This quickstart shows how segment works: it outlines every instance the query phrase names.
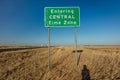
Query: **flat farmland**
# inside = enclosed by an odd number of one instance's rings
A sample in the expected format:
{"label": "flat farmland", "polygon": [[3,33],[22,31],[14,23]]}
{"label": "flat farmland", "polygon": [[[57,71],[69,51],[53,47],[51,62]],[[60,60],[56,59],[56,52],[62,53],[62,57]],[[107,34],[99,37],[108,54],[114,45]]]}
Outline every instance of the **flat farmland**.
{"label": "flat farmland", "polygon": [[76,53],[75,52],[75,47],[73,46],[59,46],[51,47],[50,62],[50,70],[48,70],[48,49],[47,47],[43,47],[19,46],[0,46],[0,80],[82,80],[86,75],[89,79],[94,80],[120,80],[120,46],[78,46],[77,50],[78,50],[77,54],[78,58],[78,62],[76,66],[75,57]]}

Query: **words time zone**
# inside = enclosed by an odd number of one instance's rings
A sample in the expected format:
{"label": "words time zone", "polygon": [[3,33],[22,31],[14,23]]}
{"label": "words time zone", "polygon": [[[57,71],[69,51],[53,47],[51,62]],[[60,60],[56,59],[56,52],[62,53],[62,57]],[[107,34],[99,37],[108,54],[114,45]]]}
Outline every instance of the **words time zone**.
{"label": "words time zone", "polygon": [[75,25],[76,25],[76,21],[69,20],[68,22],[68,20],[64,20],[62,24],[61,21],[49,21],[49,23],[47,24],[52,25],[62,25],[60,24],[68,25],[72,25],[70,24]]}

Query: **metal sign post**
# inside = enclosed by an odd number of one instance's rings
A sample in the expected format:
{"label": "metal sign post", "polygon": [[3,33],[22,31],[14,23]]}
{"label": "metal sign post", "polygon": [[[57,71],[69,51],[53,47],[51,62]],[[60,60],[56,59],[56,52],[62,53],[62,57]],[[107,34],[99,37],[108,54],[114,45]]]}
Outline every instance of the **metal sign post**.
{"label": "metal sign post", "polygon": [[50,27],[48,27],[48,68],[50,71]]}
{"label": "metal sign post", "polygon": [[74,36],[75,42],[75,48],[76,46],[75,54],[76,66],[78,62],[78,61],[77,48],[77,36],[76,27],[74,27],[74,34],[75,38]]}

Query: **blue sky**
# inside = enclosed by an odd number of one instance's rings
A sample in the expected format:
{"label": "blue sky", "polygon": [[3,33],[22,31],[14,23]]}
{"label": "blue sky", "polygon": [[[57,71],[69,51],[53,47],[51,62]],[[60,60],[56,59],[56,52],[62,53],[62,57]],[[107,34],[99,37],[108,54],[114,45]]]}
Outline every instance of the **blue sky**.
{"label": "blue sky", "polygon": [[[68,7],[75,6],[80,7],[80,27],[77,28],[77,31],[78,45],[120,45],[120,0],[0,0],[0,45],[38,45],[38,46],[42,44],[43,45],[47,45],[47,41],[48,39],[47,34],[47,29],[44,25],[44,7]],[[67,28],[51,28],[51,41],[52,45],[74,45],[74,28],[71,27]]]}

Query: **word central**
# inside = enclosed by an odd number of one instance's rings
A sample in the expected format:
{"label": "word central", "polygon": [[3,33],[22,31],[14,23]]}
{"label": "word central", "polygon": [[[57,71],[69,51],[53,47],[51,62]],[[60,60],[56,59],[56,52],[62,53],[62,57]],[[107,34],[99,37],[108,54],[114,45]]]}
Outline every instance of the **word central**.
{"label": "word central", "polygon": [[75,19],[74,15],[62,15],[58,14],[60,15],[51,15],[50,14],[49,19]]}

